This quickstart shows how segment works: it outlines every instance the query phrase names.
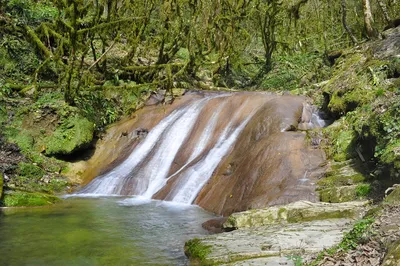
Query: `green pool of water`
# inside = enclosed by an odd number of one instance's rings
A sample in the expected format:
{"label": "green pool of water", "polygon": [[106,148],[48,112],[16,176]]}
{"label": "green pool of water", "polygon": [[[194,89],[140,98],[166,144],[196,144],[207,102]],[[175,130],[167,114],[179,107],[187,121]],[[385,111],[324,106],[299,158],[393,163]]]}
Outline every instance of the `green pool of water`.
{"label": "green pool of water", "polygon": [[61,203],[50,207],[28,208],[13,210],[4,210],[0,217],[0,265],[167,265],[184,265],[188,263],[183,251],[184,241],[197,236],[207,234],[201,227],[201,223],[214,217],[196,206],[182,206],[161,202],[143,202],[129,198],[70,198]]}

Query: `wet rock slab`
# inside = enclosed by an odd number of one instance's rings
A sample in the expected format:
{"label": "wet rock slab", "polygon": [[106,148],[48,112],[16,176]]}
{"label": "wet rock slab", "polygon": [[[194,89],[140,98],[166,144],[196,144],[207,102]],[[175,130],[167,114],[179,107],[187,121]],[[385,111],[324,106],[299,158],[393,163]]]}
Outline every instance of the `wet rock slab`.
{"label": "wet rock slab", "polygon": [[285,265],[294,265],[288,257],[296,255],[300,255],[314,253],[339,243],[344,233],[350,230],[354,220],[342,218],[344,219],[332,219],[280,225],[263,226],[252,228],[243,228],[230,232],[205,237],[200,239],[200,245],[210,247],[210,252],[203,260],[203,264],[242,265],[282,265],[278,263],[288,263]]}

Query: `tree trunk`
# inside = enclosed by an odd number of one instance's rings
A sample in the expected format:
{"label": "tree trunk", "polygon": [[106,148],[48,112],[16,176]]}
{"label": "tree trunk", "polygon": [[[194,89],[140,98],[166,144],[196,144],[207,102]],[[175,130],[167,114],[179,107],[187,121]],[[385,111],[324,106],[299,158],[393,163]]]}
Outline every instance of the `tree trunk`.
{"label": "tree trunk", "polygon": [[376,32],[374,28],[373,27],[374,20],[373,19],[371,9],[370,0],[363,0],[363,4],[364,20],[364,24],[367,36],[371,39],[376,37]]}
{"label": "tree trunk", "polygon": [[387,23],[389,23],[391,20],[389,15],[388,12],[386,4],[381,0],[377,0],[379,6],[382,12]]}
{"label": "tree trunk", "polygon": [[341,4],[342,10],[342,22],[343,26],[351,39],[354,45],[355,44],[358,42],[357,40],[351,31],[346,22],[347,10],[346,4],[346,0],[342,0]]}

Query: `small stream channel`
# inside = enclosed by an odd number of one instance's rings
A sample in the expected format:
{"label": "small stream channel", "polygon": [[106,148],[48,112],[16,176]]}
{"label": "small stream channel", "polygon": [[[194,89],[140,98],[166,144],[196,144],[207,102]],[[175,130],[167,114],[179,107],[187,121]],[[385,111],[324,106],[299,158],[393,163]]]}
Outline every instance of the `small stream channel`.
{"label": "small stream channel", "polygon": [[188,239],[208,233],[201,227],[201,223],[215,216],[196,206],[186,205],[180,205],[158,201],[145,201],[135,198],[110,197],[112,198],[70,198],[65,200],[60,204],[48,207],[9,209],[0,214],[0,265],[146,265],[184,265],[188,263],[183,251],[184,242]]}

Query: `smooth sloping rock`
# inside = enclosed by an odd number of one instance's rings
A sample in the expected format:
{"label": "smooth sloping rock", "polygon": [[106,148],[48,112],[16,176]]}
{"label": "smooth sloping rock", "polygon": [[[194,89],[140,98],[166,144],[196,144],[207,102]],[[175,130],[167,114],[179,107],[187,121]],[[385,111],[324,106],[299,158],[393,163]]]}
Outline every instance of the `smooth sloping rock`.
{"label": "smooth sloping rock", "polygon": [[283,257],[294,255],[300,255],[318,252],[337,244],[341,241],[344,232],[348,231],[352,225],[352,219],[331,219],[329,220],[311,221],[309,222],[267,226],[252,228],[243,228],[230,232],[209,236],[199,239],[198,245],[204,247],[208,247],[209,252],[203,255],[201,261],[204,264],[221,264],[235,262],[233,265],[241,265],[238,261],[246,261],[245,265],[252,265],[246,262],[251,258],[254,263],[258,262],[254,258],[269,257],[268,265],[279,265],[276,263],[281,261]]}
{"label": "smooth sloping rock", "polygon": [[[325,159],[324,152],[316,147],[310,147],[305,132],[296,132],[307,98],[287,95],[282,96],[269,93],[238,93],[202,92],[200,93],[187,93],[170,106],[161,107],[149,106],[133,115],[131,121],[117,124],[114,128],[110,128],[104,138],[98,142],[95,153],[84,170],[82,165],[73,169],[77,176],[81,170],[85,188],[84,193],[115,194],[128,195],[141,194],[154,199],[176,201],[196,204],[209,211],[226,216],[234,212],[293,202],[299,200],[317,201],[319,196],[315,192],[315,181],[322,176]],[[160,134],[155,138],[134,141],[130,135],[139,128],[144,128],[151,134],[152,129],[158,128]],[[132,157],[132,149],[143,147],[149,152],[134,165],[127,163],[127,158],[138,158],[135,153]],[[112,169],[118,168],[118,175],[108,175]],[[165,128],[155,126],[161,120],[165,122]],[[91,183],[94,176],[101,176],[96,180]],[[169,160],[157,160],[158,156]]]}
{"label": "smooth sloping rock", "polygon": [[365,206],[369,203],[365,201],[361,202],[350,202],[337,204],[333,203],[323,203],[325,202],[314,203],[306,201],[299,201],[283,206],[275,206],[263,209],[256,209],[232,214],[223,225],[224,228],[235,228],[254,227],[280,223],[289,223],[305,221],[318,220],[337,218],[351,218],[355,219],[361,217],[365,210]]}

